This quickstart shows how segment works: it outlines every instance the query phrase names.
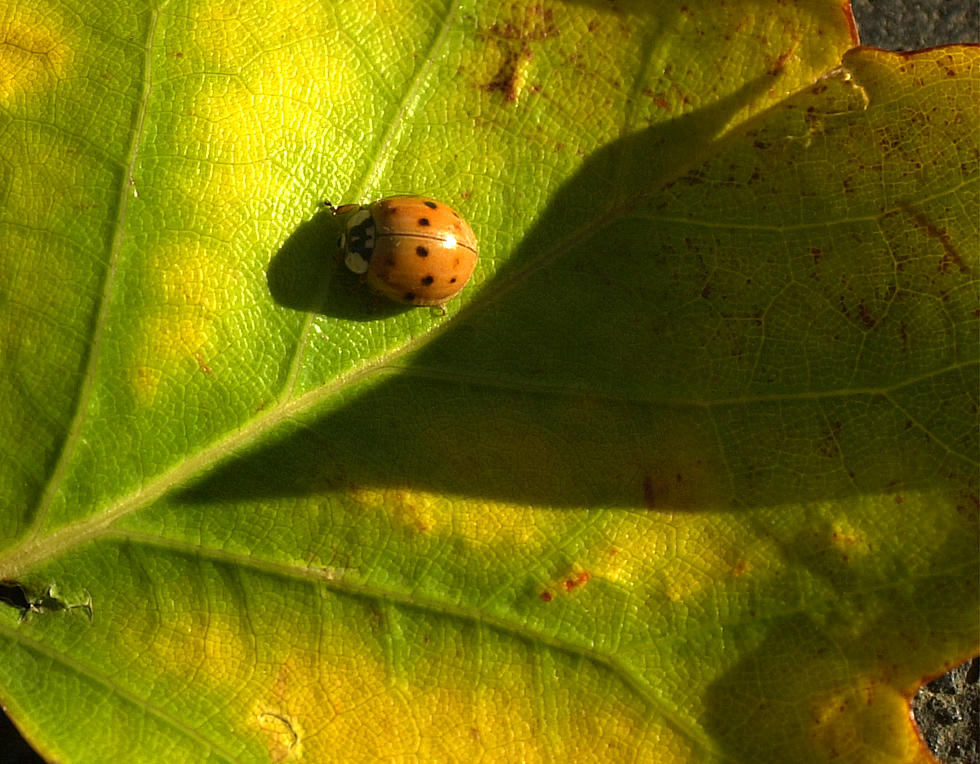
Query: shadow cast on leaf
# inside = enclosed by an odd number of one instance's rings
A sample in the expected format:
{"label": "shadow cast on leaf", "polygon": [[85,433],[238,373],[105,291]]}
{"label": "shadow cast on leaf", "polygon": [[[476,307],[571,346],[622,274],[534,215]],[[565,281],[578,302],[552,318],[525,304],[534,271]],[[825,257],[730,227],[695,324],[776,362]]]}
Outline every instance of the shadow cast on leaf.
{"label": "shadow cast on leaf", "polygon": [[[962,395],[965,382],[958,369],[921,378],[902,407],[874,389],[903,384],[917,363],[894,353],[894,338],[909,331],[893,297],[870,279],[838,283],[839,269],[860,270],[861,239],[818,225],[810,240],[788,246],[782,229],[751,226],[756,207],[779,202],[782,188],[767,185],[803,145],[785,131],[806,130],[802,107],[791,106],[770,136],[752,123],[718,139],[733,115],[770,88],[772,75],[765,75],[712,107],[642,131],[598,150],[560,191],[491,282],[451,319],[450,326],[416,351],[343,388],[326,403],[330,410],[284,426],[278,439],[219,467],[183,494],[190,501],[239,501],[281,496],[345,497],[366,488],[420,491],[464,499],[556,508],[624,508],[645,511],[693,511],[832,500],[868,493],[958,483],[970,469],[966,448],[950,450],[948,443],[973,443],[968,417],[949,417],[949,434],[917,427],[912,414],[925,416],[931,401]],[[298,308],[319,304],[314,262],[336,235],[336,223],[320,214],[291,237],[270,268],[270,286],[279,301]],[[326,278],[325,303],[333,314],[360,320],[370,316],[336,276],[337,262]],[[734,187],[724,204],[746,206],[714,219],[713,199]],[[841,369],[857,369],[871,379],[838,380]],[[827,312],[826,305],[860,304],[861,311]],[[883,376],[875,357],[898,358]],[[932,274],[933,263],[920,258],[920,267]],[[813,309],[826,314],[814,328]],[[744,214],[749,225],[729,223]],[[866,320],[880,306],[880,320]]]}
{"label": "shadow cast on leaf", "polygon": [[[963,575],[964,568],[975,568],[978,528],[970,510],[962,514],[952,513],[936,536],[937,549],[929,558],[953,563],[948,568],[923,570],[924,561],[909,571],[899,550],[909,542],[899,535],[877,540],[892,544],[892,549],[851,547],[848,539],[829,543],[831,531],[823,522],[803,527],[779,545],[783,562],[792,572],[793,581],[771,581],[774,596],[758,598],[759,607],[743,611],[741,618],[723,626],[728,643],[753,645],[708,687],[704,727],[731,760],[831,760],[859,750],[887,751],[897,759],[908,759],[908,748],[921,753],[906,703],[921,683],[941,670],[948,670],[975,653],[976,628],[971,619],[951,615],[948,603],[976,601],[976,576]],[[771,527],[758,530],[771,538]]]}

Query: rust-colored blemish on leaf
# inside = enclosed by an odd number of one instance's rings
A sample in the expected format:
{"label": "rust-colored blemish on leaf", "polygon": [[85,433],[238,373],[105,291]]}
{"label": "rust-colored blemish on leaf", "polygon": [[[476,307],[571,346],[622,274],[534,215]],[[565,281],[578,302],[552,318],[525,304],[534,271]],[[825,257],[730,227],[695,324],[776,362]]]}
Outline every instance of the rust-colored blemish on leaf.
{"label": "rust-colored blemish on leaf", "polygon": [[544,590],[546,591],[541,592],[540,597],[541,600],[546,603],[553,601],[553,596],[550,591]]}
{"label": "rust-colored blemish on leaf", "polygon": [[505,51],[503,60],[495,75],[483,88],[489,92],[498,91],[502,93],[506,101],[511,102],[517,101],[522,93],[526,78],[528,66],[533,55],[529,45],[525,41],[519,50],[509,50]]}
{"label": "rust-colored blemish on leaf", "polygon": [[954,267],[962,274],[970,274],[970,268],[959,253],[947,232],[938,226],[926,216],[913,208],[908,202],[901,201],[896,205],[910,216],[916,225],[929,236],[937,240],[944,251],[939,263],[938,269],[941,274],[949,274]]}
{"label": "rust-colored blemish on leaf", "polygon": [[863,300],[861,300],[858,305],[858,314],[862,324],[868,329],[872,329],[876,326],[877,322],[868,309]]}
{"label": "rust-colored blemish on leaf", "polygon": [[830,539],[832,545],[840,555],[841,561],[845,564],[849,564],[851,560],[865,556],[872,552],[872,547],[862,530],[848,526],[838,526],[831,529]]}
{"label": "rust-colored blemish on leaf", "polygon": [[658,108],[665,109],[669,108],[669,103],[667,93],[663,91],[655,91],[648,87],[642,91],[645,96],[649,97]]}
{"label": "rust-colored blemish on leaf", "polygon": [[774,77],[782,74],[785,69],[786,62],[795,55],[795,48],[794,48],[782,53],[774,62],[769,70],[769,74]]}
{"label": "rust-colored blemish on leaf", "polygon": [[[494,75],[482,88],[489,92],[501,92],[506,102],[516,102],[524,91],[533,54],[532,44],[558,35],[558,27],[554,20],[553,11],[538,4],[522,7],[516,3],[511,6],[510,17],[492,24],[483,37],[493,43],[500,51],[501,61]],[[531,88],[532,92],[538,92],[539,88]]]}
{"label": "rust-colored blemish on leaf", "polygon": [[590,580],[591,576],[589,572],[584,570],[567,579],[562,583],[567,591],[572,591],[575,589],[585,585]]}

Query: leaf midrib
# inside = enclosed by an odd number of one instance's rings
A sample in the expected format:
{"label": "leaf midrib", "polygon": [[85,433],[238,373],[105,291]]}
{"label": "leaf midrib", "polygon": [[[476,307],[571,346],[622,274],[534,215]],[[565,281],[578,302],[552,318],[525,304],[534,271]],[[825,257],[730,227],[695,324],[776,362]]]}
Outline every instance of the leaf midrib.
{"label": "leaf midrib", "polygon": [[[175,490],[188,484],[281,426],[298,421],[335,395],[376,375],[391,374],[417,374],[429,377],[450,377],[457,381],[465,375],[394,366],[394,362],[445,329],[452,322],[446,322],[431,333],[418,338],[386,356],[374,359],[359,369],[270,410],[244,427],[220,439],[136,491],[110,505],[104,510],[39,538],[36,533],[8,551],[0,562],[0,578],[14,578],[43,560],[55,558],[70,549],[103,537],[115,522],[151,504]],[[902,411],[891,395],[895,390],[959,369],[978,365],[972,361],[952,365],[889,386],[791,394],[748,396],[711,401],[686,398],[660,398],[640,399],[634,396],[615,396],[588,390],[539,385],[533,389],[546,393],[582,396],[670,407],[711,409],[724,406],[862,396],[882,397]],[[466,379],[507,388],[519,385],[472,376]],[[948,444],[939,443],[952,455],[973,466],[977,464]],[[528,383],[524,382],[519,387],[526,392]]]}
{"label": "leaf midrib", "polygon": [[[358,185],[354,196],[362,202],[366,201],[366,193],[375,187],[384,169],[391,160],[392,153],[389,149],[394,143],[398,133],[421,102],[420,95],[427,76],[434,65],[438,52],[445,42],[453,26],[457,11],[457,4],[451,4],[440,28],[422,58],[422,62],[409,83],[391,121],[380,137],[373,161]],[[283,389],[282,401],[292,397],[296,382],[302,369],[317,315],[321,313],[326,299],[326,288],[317,295],[316,306],[308,312],[301,329]]]}

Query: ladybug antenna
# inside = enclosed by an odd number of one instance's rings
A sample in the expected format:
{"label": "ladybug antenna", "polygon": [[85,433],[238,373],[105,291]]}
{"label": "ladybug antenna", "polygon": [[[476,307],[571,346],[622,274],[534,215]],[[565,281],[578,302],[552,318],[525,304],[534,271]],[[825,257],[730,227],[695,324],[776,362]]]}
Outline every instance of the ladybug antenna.
{"label": "ladybug antenna", "polygon": [[355,204],[343,204],[335,207],[330,201],[324,200],[321,204],[325,209],[329,209],[333,215],[344,215],[361,208],[361,205]]}

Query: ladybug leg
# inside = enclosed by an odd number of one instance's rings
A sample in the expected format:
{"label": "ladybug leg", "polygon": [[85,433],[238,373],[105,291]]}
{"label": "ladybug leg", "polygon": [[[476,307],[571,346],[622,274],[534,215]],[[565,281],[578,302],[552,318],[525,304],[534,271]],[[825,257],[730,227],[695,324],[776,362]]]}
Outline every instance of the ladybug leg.
{"label": "ladybug leg", "polygon": [[[371,297],[369,303],[369,312],[372,314],[378,313],[381,309],[387,305],[387,300],[383,298],[377,293],[371,292]],[[363,285],[365,281],[363,278],[359,280],[359,285]]]}
{"label": "ladybug leg", "polygon": [[362,275],[355,279],[353,285],[351,285],[349,290],[351,294],[356,294],[360,292],[365,288],[366,280],[365,275]]}

